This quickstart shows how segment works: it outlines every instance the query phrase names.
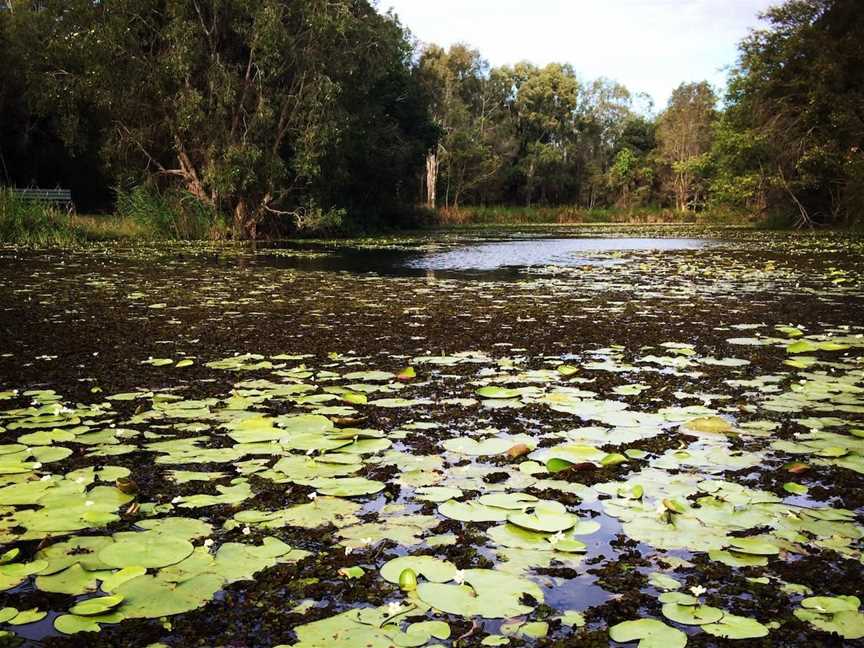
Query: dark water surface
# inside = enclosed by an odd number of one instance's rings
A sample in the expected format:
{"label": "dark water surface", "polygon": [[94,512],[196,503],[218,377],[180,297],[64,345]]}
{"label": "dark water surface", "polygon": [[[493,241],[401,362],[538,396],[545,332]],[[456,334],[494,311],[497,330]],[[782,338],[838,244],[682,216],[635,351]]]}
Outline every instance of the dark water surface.
{"label": "dark water surface", "polygon": [[593,264],[608,265],[624,262],[619,257],[628,252],[648,252],[697,250],[721,244],[716,240],[692,238],[531,238],[450,245],[452,249],[420,251],[411,249],[360,249],[348,246],[329,252],[315,252],[306,247],[288,243],[278,247],[269,248],[265,246],[259,249],[260,261],[282,267],[309,270],[360,272],[373,272],[387,276],[421,276],[431,271],[445,277],[476,276],[485,279],[505,279],[517,276],[517,271],[524,268],[563,267],[576,267]]}

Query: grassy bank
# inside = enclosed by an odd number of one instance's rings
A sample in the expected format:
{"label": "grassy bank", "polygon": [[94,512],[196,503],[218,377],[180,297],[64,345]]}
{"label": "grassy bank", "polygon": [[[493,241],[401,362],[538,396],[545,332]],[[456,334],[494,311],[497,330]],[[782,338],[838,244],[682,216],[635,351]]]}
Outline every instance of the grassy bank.
{"label": "grassy bank", "polygon": [[52,204],[24,198],[9,189],[0,188],[0,243],[38,247],[71,247],[85,242],[122,241],[195,240],[225,239],[229,228],[219,215],[187,194],[176,192],[163,193],[148,188],[138,187],[129,191],[117,191],[116,213],[109,215],[86,215],[70,214]]}
{"label": "grassy bank", "polygon": [[716,225],[743,224],[751,222],[746,215],[726,212],[681,213],[671,209],[657,208],[621,209],[588,209],[572,206],[551,207],[547,206],[521,207],[513,206],[471,206],[473,207],[447,208],[438,210],[438,218],[441,225],[483,225],[500,224],[504,225],[577,224],[698,224],[702,223]]}

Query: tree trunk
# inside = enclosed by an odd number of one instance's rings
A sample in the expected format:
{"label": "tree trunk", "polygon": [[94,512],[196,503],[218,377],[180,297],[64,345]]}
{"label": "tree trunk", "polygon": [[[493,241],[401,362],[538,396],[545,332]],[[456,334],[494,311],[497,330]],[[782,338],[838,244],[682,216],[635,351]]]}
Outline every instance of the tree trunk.
{"label": "tree trunk", "polygon": [[426,206],[430,209],[436,209],[438,167],[439,164],[438,160],[437,151],[432,150],[427,154],[426,163]]}
{"label": "tree trunk", "polygon": [[251,236],[254,240],[255,232],[255,224],[247,202],[244,198],[240,198],[236,204],[234,210],[234,236],[238,239],[244,239]]}

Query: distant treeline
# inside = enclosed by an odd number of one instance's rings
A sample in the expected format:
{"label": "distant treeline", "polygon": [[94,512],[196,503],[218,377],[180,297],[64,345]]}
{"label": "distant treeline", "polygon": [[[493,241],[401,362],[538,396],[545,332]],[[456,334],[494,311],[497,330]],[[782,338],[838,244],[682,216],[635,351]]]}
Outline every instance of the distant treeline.
{"label": "distant treeline", "polygon": [[399,224],[414,216],[418,205],[451,208],[484,205],[569,205],[583,210],[660,208],[793,214],[802,223],[849,224],[864,215],[864,25],[860,0],[792,0],[767,12],[767,26],[745,38],[723,99],[706,83],[683,84],[657,115],[647,99],[610,80],[582,81],[572,65],[490,67],[478,52],[463,45],[418,47],[393,15],[382,15],[366,0],[7,0],[0,8],[0,184],[72,187],[80,209],[95,210],[142,204],[165,204],[224,217],[237,236],[255,236],[262,228],[337,225],[344,218]]}

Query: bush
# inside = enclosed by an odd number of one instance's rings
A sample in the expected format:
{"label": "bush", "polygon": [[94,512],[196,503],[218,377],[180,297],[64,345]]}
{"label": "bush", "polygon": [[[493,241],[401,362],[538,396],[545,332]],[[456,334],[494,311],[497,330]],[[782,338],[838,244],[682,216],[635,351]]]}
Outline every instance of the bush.
{"label": "bush", "polygon": [[216,211],[187,192],[177,190],[161,191],[148,185],[139,185],[128,191],[118,188],[116,210],[119,217],[133,220],[152,236],[157,238],[177,240],[198,240],[210,238],[221,238],[226,228],[223,220]]}
{"label": "bush", "polygon": [[41,247],[67,247],[83,241],[83,235],[72,223],[69,215],[52,204],[25,198],[10,189],[0,187],[0,242]]}

